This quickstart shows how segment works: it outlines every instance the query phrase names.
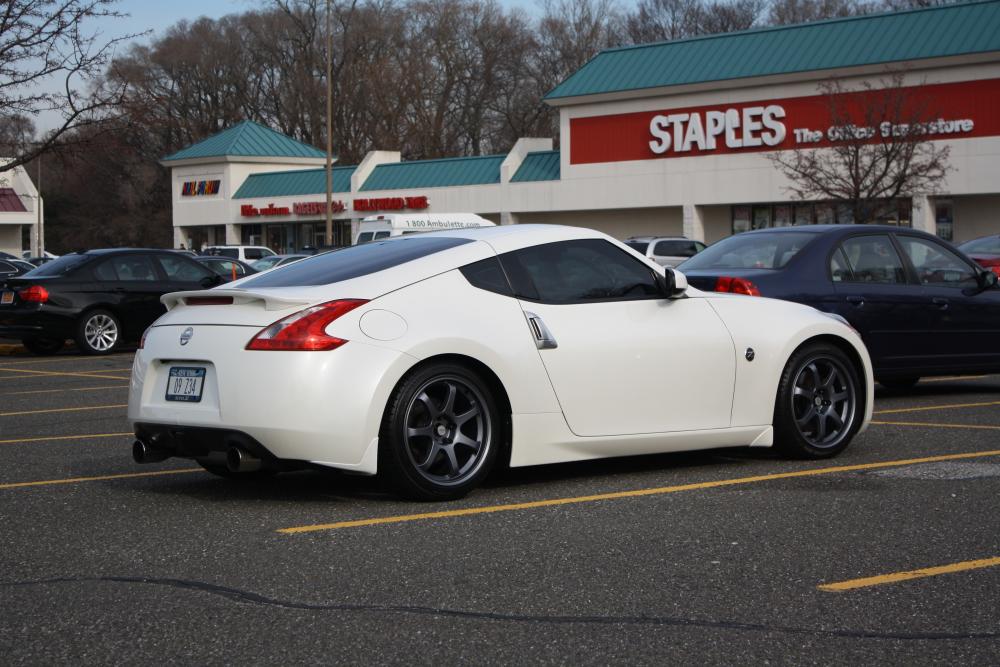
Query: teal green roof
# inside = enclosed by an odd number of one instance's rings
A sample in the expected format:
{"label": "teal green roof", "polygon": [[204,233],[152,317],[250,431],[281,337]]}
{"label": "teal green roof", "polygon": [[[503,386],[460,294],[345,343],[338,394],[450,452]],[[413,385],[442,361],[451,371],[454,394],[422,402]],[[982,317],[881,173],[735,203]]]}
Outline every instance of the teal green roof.
{"label": "teal green roof", "polygon": [[226,156],[320,158],[325,157],[325,152],[289,137],[253,121],[245,121],[163,158],[164,161],[169,161]]}
{"label": "teal green roof", "polygon": [[428,160],[383,164],[376,167],[360,189],[365,191],[488,184],[500,182],[500,167],[506,156],[496,155]]}
{"label": "teal green roof", "polygon": [[531,152],[527,154],[517,171],[511,179],[511,182],[523,182],[560,180],[560,150],[549,151]]}
{"label": "teal green roof", "polygon": [[[233,199],[258,198],[319,194],[326,193],[325,168],[259,173],[250,175],[235,193]],[[333,192],[349,192],[351,177],[355,170],[355,166],[333,167]]]}
{"label": "teal green roof", "polygon": [[1000,0],[989,0],[788,26],[769,28],[607,50],[600,53],[549,93],[546,100],[623,91],[887,63],[996,51],[1000,51]]}

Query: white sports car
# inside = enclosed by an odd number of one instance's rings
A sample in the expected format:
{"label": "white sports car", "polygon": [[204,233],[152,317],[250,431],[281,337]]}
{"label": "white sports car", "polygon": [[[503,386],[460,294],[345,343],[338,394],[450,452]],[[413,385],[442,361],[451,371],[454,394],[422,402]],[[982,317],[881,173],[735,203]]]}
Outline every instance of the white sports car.
{"label": "white sports car", "polygon": [[468,493],[497,465],[521,466],[648,453],[739,446],[774,446],[793,457],[824,458],[840,453],[872,417],[873,372],[863,341],[844,321],[808,307],[783,301],[702,292],[688,287],[683,274],[661,267],[598,231],[560,226],[518,225],[426,233],[356,246],[310,258],[212,290],[164,295],[168,311],[147,331],[132,370],[128,413],[137,438],[132,451],[137,462],[161,461],[172,456],[189,457],[224,477],[318,465],[384,477],[399,494],[422,499],[452,499]]}

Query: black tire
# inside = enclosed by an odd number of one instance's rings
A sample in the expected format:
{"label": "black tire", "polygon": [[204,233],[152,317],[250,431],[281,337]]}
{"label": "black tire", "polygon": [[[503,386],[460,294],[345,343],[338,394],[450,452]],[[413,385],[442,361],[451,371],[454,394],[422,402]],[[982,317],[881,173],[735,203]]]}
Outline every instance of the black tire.
{"label": "black tire", "polygon": [[792,355],[782,373],[778,388],[774,416],[775,448],[785,456],[801,459],[823,459],[835,456],[846,448],[862,423],[865,409],[863,384],[858,370],[848,356],[837,347],[822,342],[803,346]]}
{"label": "black tire", "polygon": [[462,498],[489,475],[503,443],[502,430],[503,421],[497,407],[497,400],[487,383],[467,367],[453,363],[438,363],[418,369],[404,378],[390,397],[380,431],[378,461],[379,475],[390,490],[406,498],[425,501],[441,501]]}
{"label": "black tire", "polygon": [[42,338],[32,338],[22,340],[22,343],[27,350],[37,355],[51,355],[56,353],[64,347],[65,341],[60,339]]}
{"label": "black tire", "polygon": [[878,383],[887,389],[894,391],[903,391],[911,389],[916,386],[920,379],[919,377],[905,377],[903,378],[892,378],[878,379]]}
{"label": "black tire", "polygon": [[121,346],[124,334],[120,320],[112,312],[102,309],[95,309],[85,313],[78,322],[75,340],[78,348],[86,354],[95,355],[104,355],[112,353]]}

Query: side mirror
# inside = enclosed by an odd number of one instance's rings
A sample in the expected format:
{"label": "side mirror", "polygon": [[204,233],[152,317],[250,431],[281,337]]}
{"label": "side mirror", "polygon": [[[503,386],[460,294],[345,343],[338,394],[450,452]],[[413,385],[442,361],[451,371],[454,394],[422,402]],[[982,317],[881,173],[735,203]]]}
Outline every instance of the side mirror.
{"label": "side mirror", "polygon": [[221,276],[215,275],[205,276],[199,281],[203,288],[211,288],[217,286],[222,283],[223,280]]}
{"label": "side mirror", "polygon": [[979,293],[996,287],[1000,278],[998,275],[991,270],[986,270],[977,275],[977,280],[979,288]]}
{"label": "side mirror", "polygon": [[661,294],[666,298],[677,298],[683,295],[687,289],[688,284],[685,276],[680,272],[670,268],[664,268],[664,274],[656,273],[656,281],[660,288]]}

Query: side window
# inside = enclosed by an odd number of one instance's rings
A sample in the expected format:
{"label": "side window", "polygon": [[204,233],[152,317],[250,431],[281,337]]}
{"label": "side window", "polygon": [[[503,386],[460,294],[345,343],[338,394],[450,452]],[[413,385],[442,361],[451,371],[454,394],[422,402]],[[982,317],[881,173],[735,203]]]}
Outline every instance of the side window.
{"label": "side window", "polygon": [[159,255],[157,259],[163,269],[169,280],[184,282],[195,282],[212,275],[208,269],[182,256],[165,256]]}
{"label": "side window", "polygon": [[695,241],[683,240],[673,240],[671,241],[661,241],[657,243],[654,249],[654,255],[659,256],[670,256],[690,258],[702,250],[705,246]]}
{"label": "side window", "polygon": [[492,257],[470,264],[460,268],[461,273],[474,287],[508,296],[514,295],[497,257]]}
{"label": "side window", "polygon": [[830,271],[832,282],[851,282],[853,278],[849,265],[842,249],[838,248],[831,257],[830,264]]}
{"label": "side window", "polygon": [[902,284],[906,282],[906,276],[900,259],[888,236],[884,235],[873,235],[850,238],[843,243],[842,248],[852,270],[851,282],[887,284]]}
{"label": "side window", "polygon": [[[245,248],[244,251],[244,255],[247,260],[255,260],[260,259],[264,256],[262,251],[257,248]],[[234,251],[234,254],[226,254],[235,259],[237,255],[237,251]]]}
{"label": "side window", "polygon": [[375,235],[374,240],[380,240],[385,239],[390,237],[390,232],[386,231],[381,231],[383,232],[377,232]]}
{"label": "side window", "polygon": [[505,254],[500,259],[518,297],[555,304],[584,303],[589,301],[630,300],[657,298],[661,296],[651,269],[610,243],[600,239],[581,240],[544,244]]}
{"label": "side window", "polygon": [[[110,275],[110,271],[117,275],[117,280],[126,281],[157,281],[158,277],[154,268],[151,257],[146,255],[136,255],[132,254],[115,257],[105,262],[105,266],[109,267],[104,275]],[[99,273],[103,267],[99,267],[95,273]],[[112,280],[115,278],[101,278]]]}
{"label": "side window", "polygon": [[897,239],[913,265],[920,283],[926,285],[963,288],[977,285],[976,274],[973,269],[950,250],[932,241],[911,236],[899,235]]}
{"label": "side window", "polygon": [[118,276],[115,270],[114,264],[115,260],[111,259],[98,264],[94,271],[95,279],[102,281],[115,281],[119,280]]}
{"label": "side window", "polygon": [[357,244],[361,244],[366,243],[372,241],[374,236],[373,232],[363,232],[358,235]]}
{"label": "side window", "polygon": [[17,269],[11,264],[0,260],[0,273],[16,273]]}

